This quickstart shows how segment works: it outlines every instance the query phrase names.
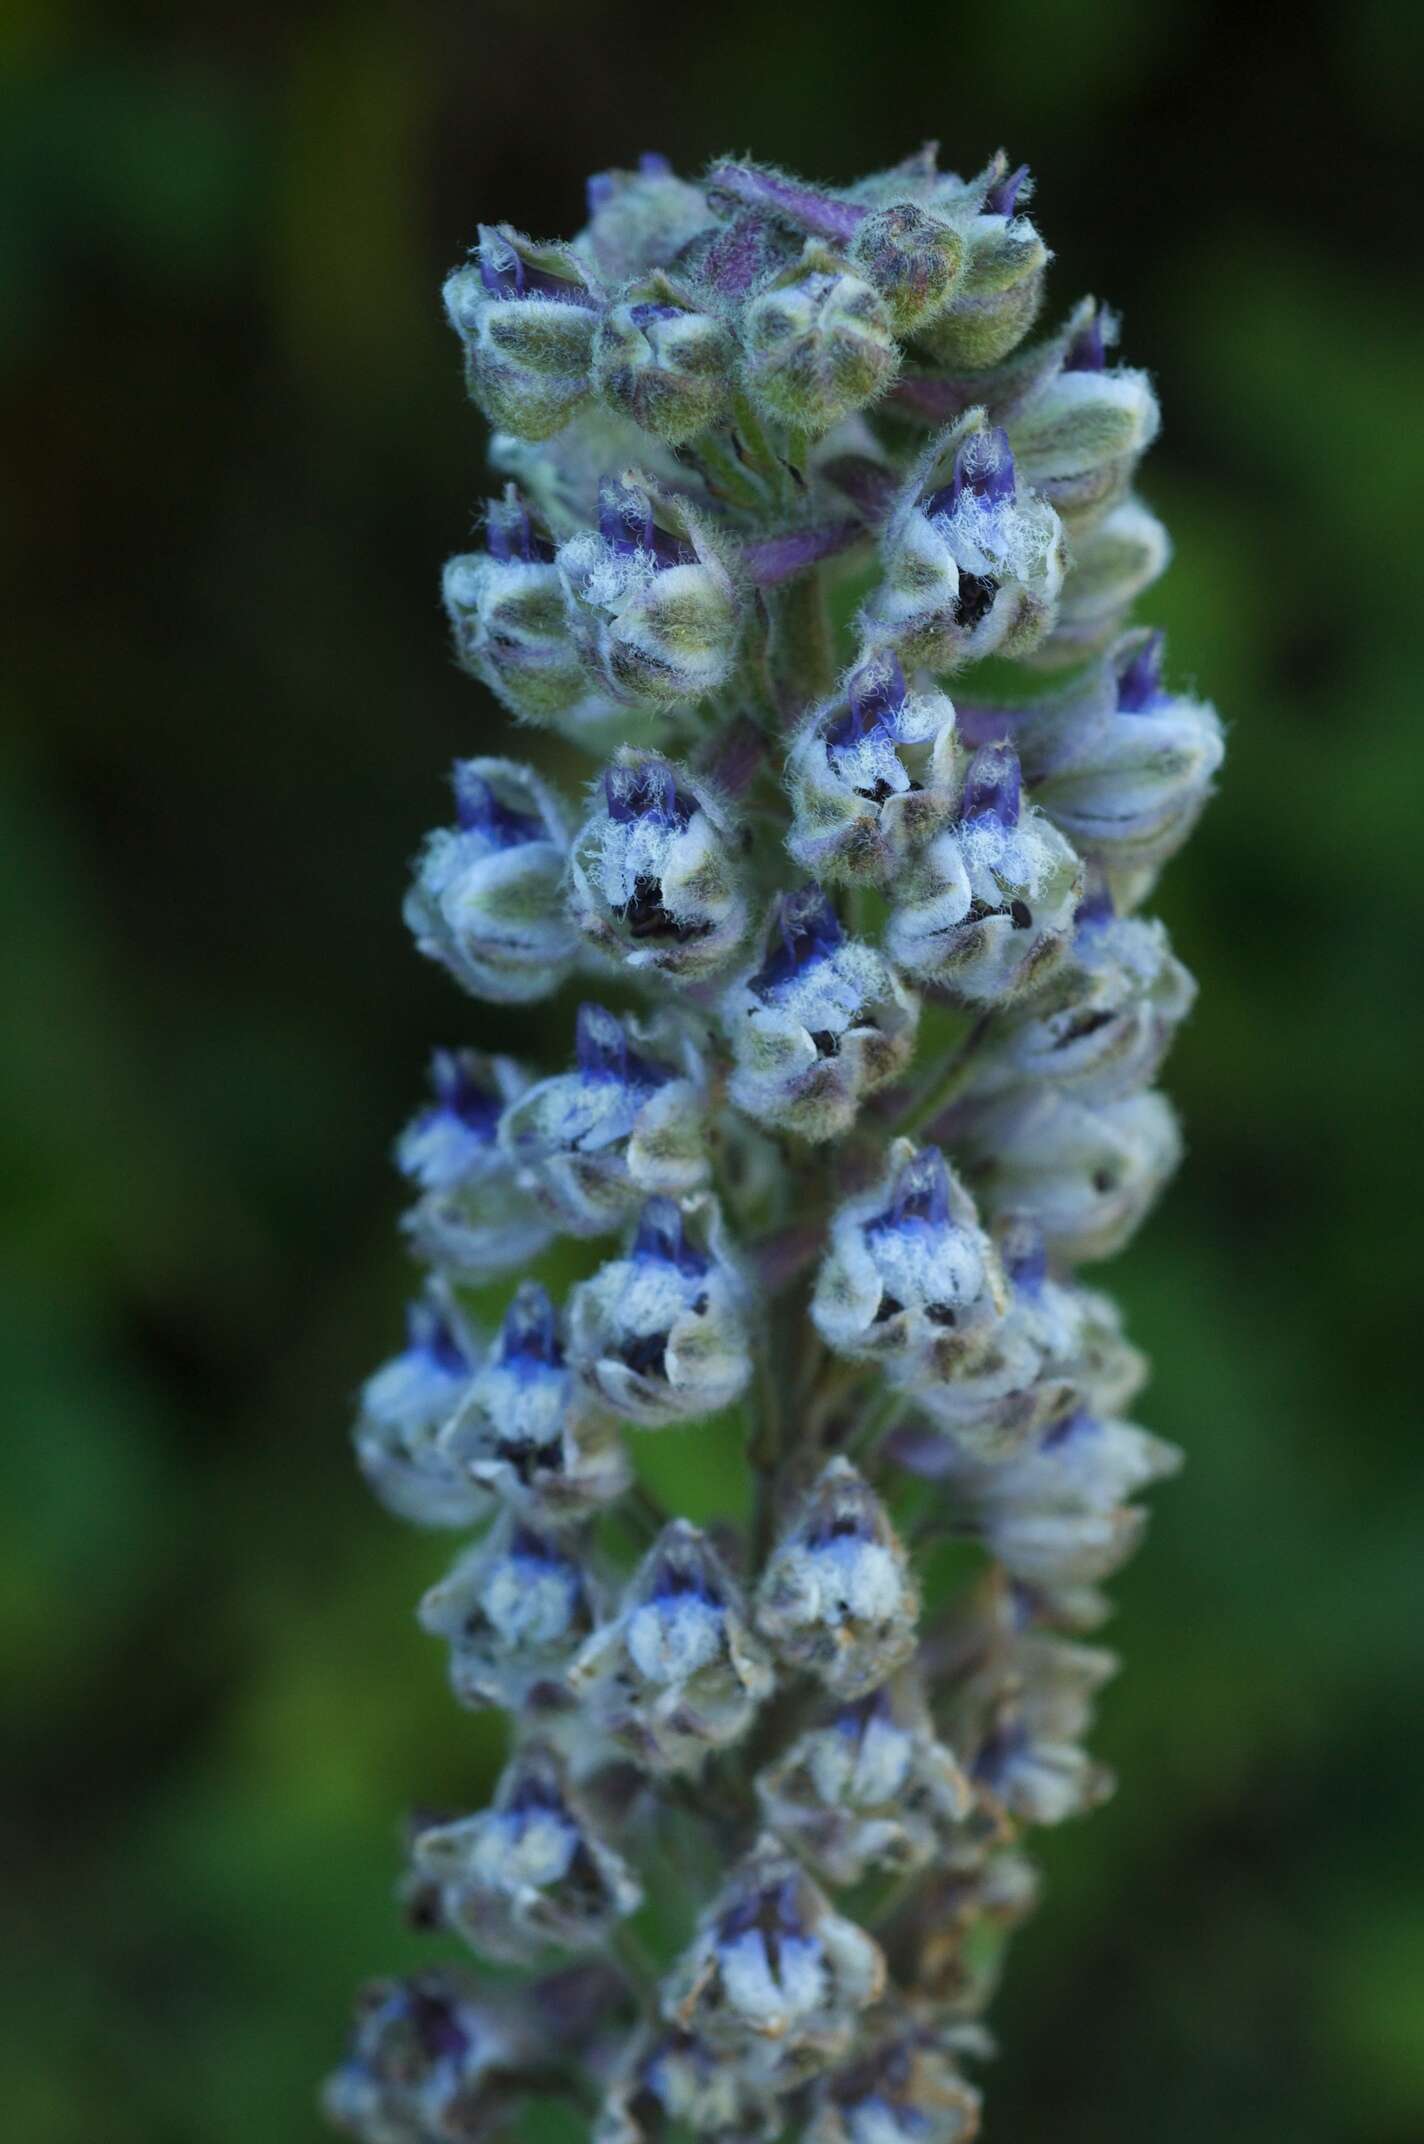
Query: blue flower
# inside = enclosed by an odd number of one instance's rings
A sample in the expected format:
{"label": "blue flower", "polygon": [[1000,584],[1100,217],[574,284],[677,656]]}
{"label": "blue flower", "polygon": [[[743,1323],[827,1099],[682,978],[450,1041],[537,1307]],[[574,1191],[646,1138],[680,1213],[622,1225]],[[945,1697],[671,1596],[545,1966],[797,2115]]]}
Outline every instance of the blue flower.
{"label": "blue flower", "polygon": [[847,1131],[864,1099],[894,1078],[911,1056],[920,1004],[876,949],[845,935],[829,902],[817,887],[783,896],[772,916],[762,965],[732,986],[723,999],[720,1017],[735,1059],[729,1090],[733,1103],[761,1124],[819,1142]]}
{"label": "blue flower", "polygon": [[767,1652],[750,1628],[740,1590],[707,1537],[683,1520],[666,1527],[628,1585],[617,1614],[588,1640],[569,1673],[572,1687],[587,1697],[602,1728],[654,1771],[696,1772],[712,1751],[739,1740],[775,1682]]}
{"label": "blue flower", "polygon": [[531,1188],[497,1139],[503,1108],[529,1086],[528,1075],[510,1059],[468,1050],[439,1050],[431,1060],[432,1104],[420,1112],[401,1135],[396,1152],[400,1169],[418,1188],[421,1196],[402,1222],[419,1257],[467,1281],[478,1282],[535,1258],[552,1236],[551,1225],[534,1201]]}
{"label": "blue flower", "polygon": [[572,1358],[602,1403],[639,1426],[649,1429],[715,1412],[740,1396],[752,1374],[745,1286],[730,1253],[714,1201],[700,1193],[680,1207],[666,1198],[653,1199],[643,1210],[624,1257],[609,1262],[572,1292],[569,1319]]}
{"label": "blue flower", "polygon": [[568,839],[561,810],[548,787],[531,771],[509,760],[479,759],[457,763],[454,775],[457,816],[456,827],[437,829],[426,841],[405,906],[405,917],[421,952],[443,964],[471,994],[500,1003],[527,1002],[549,994],[564,979],[578,951],[577,937],[565,913],[562,888]]}
{"label": "blue flower", "polygon": [[597,951],[610,953],[636,974],[661,973],[678,982],[694,982],[724,968],[745,939],[750,919],[738,857],[738,830],[728,809],[709,785],[659,756],[625,745],[606,770],[591,811],[575,841],[570,858],[572,909],[577,924]]}
{"label": "blue flower", "polygon": [[884,575],[865,616],[868,634],[896,648],[905,663],[943,673],[989,654],[1008,656],[1028,653],[1051,626],[1067,560],[1061,526],[1050,504],[1020,485],[1006,432],[986,424],[984,410],[976,408],[930,442],[909,476],[886,523],[882,541]]}
{"label": "blue flower", "polygon": [[551,1944],[573,1952],[601,1946],[616,1922],[638,1909],[642,1889],[623,1859],[600,1837],[568,1783],[562,1764],[546,1745],[530,1744],[510,1762],[501,1776],[491,1807],[480,1814],[422,1830],[413,1843],[415,1880],[431,1890],[441,1921],[464,1936],[482,1957],[523,1963]]}
{"label": "blue flower", "polygon": [[421,1627],[449,1642],[451,1683],[459,1702],[474,1707],[500,1705],[516,1712],[529,1703],[551,1710],[567,1702],[562,1686],[567,1665],[592,1628],[598,1596],[575,1553],[558,1536],[542,1533],[506,1511],[483,1540],[465,1553],[446,1576],[419,1604]]}
{"label": "blue flower", "polygon": [[881,1504],[848,1460],[838,1456],[827,1464],[779,1539],[763,1572],[756,1603],[756,1623],[785,1664],[809,1672],[839,1696],[855,1698],[875,1687],[903,1664],[913,1650],[920,1597],[904,1551]]}
{"label": "blue flower", "polygon": [[392,1513],[419,1525],[459,1527],[471,1525],[487,1507],[487,1498],[450,1460],[439,1445],[439,1434],[468,1395],[476,1370],[479,1349],[448,1290],[436,1282],[409,1308],[407,1346],[369,1379],[362,1392],[354,1439],[359,1469],[376,1496]]}
{"label": "blue flower", "polygon": [[494,1347],[468,1386],[459,1409],[447,1423],[441,1437],[441,1453],[473,1483],[547,1524],[564,1524],[613,1499],[627,1484],[627,1467],[612,1424],[595,1414],[566,1359],[556,1313],[544,1288],[527,1281],[517,1289]]}
{"label": "blue flower", "polygon": [[872,1937],[836,1912],[779,1842],[767,1833],[739,1865],[722,1894],[705,1915],[693,1945],[673,1972],[664,1994],[664,2016],[674,2025],[735,2057],[750,2078],[793,2082],[848,2049],[862,2014],[879,1998],[885,1979],[884,1959]]}
{"label": "blue flower", "polygon": [[514,1161],[528,1172],[561,1227],[579,1236],[600,1235],[618,1226],[631,1209],[651,1194],[677,1198],[699,1189],[710,1169],[705,1140],[705,1079],[701,1059],[685,1031],[670,1021],[623,1021],[597,1004],[584,1004],[577,1015],[575,1069],[536,1084],[509,1107],[501,1122],[500,1140]]}
{"label": "blue flower", "polygon": [[1022,799],[1019,760],[1011,744],[983,745],[968,762],[954,823],[938,833],[900,879],[886,934],[887,949],[897,964],[917,979],[938,983],[975,1005],[998,1005],[1040,987],[1066,955],[1084,885],[1083,866],[1070,843],[1043,814]]}

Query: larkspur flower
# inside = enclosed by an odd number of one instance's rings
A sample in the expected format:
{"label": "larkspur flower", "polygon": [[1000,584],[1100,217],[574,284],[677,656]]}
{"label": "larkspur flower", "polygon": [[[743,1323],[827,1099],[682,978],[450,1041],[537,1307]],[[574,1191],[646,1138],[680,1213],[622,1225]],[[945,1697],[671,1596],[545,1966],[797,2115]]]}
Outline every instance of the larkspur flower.
{"label": "larkspur flower", "polygon": [[831,1460],[798,1508],[768,1560],[757,1596],[757,1625],[786,1664],[808,1671],[839,1697],[857,1698],[883,1681],[913,1652],[919,1597],[906,1554],[880,1501],[844,1456]]}
{"label": "larkspur flower", "polygon": [[412,1846],[415,1883],[426,1888],[441,1922],[463,1936],[484,1956],[518,1963],[536,1958],[550,1945],[574,1952],[597,1948],[613,1926],[638,1908],[642,1888],[624,1860],[601,1836],[571,1790],[565,1770],[549,1747],[532,1743],[513,1758],[500,1779],[491,1808],[476,1815],[420,1830]]}
{"label": "larkspur flower", "polygon": [[627,1484],[626,1464],[613,1426],[595,1410],[567,1357],[559,1320],[547,1293],[535,1282],[524,1282],[515,1293],[496,1342],[467,1385],[458,1406],[444,1423],[439,1439],[440,1459],[458,1469],[463,1478],[544,1524],[567,1523],[614,1499]]}
{"label": "larkspur flower", "polygon": [[738,829],[730,810],[710,786],[659,755],[624,746],[607,769],[570,855],[573,918],[589,943],[639,975],[654,970],[677,981],[695,982],[726,968],[748,933],[750,917],[740,866]]}
{"label": "larkspur flower", "polygon": [[421,1526],[462,1527],[473,1523],[487,1508],[488,1499],[440,1449],[439,1435],[465,1399],[476,1372],[480,1347],[447,1287],[435,1280],[408,1312],[406,1347],[373,1375],[363,1388],[354,1439],[358,1465],[371,1490],[392,1513]]}
{"label": "larkspur flower", "polygon": [[610,1261],[574,1291],[569,1308],[570,1355],[599,1403],[638,1426],[648,1429],[713,1413],[740,1397],[752,1372],[746,1284],[735,1262],[715,1204],[703,1193],[681,1207],[665,1198],[652,1199],[641,1213],[624,1257]]}
{"label": "larkspur flower", "polygon": [[650,1194],[677,1197],[700,1189],[711,1171],[705,1136],[705,1074],[696,1046],[674,1025],[621,1020],[597,1004],[585,1004],[576,1016],[576,1068],[530,1087],[501,1117],[500,1140],[514,1162],[523,1167],[558,1225],[575,1235],[600,1235],[617,1227],[627,1213]]}
{"label": "larkspur flower", "polygon": [[675,1521],[665,1529],[630,1582],[618,1612],[588,1639],[570,1669],[570,1683],[596,1710],[606,1731],[657,1772],[698,1771],[713,1751],[740,1740],[775,1683],[766,1649],[752,1629],[740,1589],[707,1536],[684,1521]]}
{"label": "larkspur flower", "polygon": [[[574,750],[594,755],[571,811],[538,766],[482,755],[456,765],[456,822],[428,838],[406,906],[418,944],[475,998],[533,1005],[582,967],[615,999],[581,1006],[564,1070],[522,1063],[502,1029],[434,1056],[430,1098],[399,1138],[410,1247],[428,1272],[404,1347],[361,1391],[357,1463],[394,1514],[472,1534],[417,1611],[446,1648],[456,1701],[507,1715],[510,1754],[486,1809],[414,1820],[409,1917],[533,1978],[442,1966],[368,1990],[325,2112],[363,2144],[483,2144],[535,2100],[562,2098],[595,2144],[970,2144],[980,2107],[968,2067],[992,2050],[981,2020],[1038,1883],[1024,1838],[1092,1808],[1112,1786],[1087,1739],[1114,1658],[1086,1640],[1111,1610],[1104,1588],[1144,1533],[1142,1497],[1179,1456],[1131,1418],[1147,1364],[1081,1266],[1123,1246],[1176,1166],[1182,1135],[1156,1081],[1195,990],[1144,900],[1206,803],[1223,754],[1216,712],[1166,680],[1161,639],[1129,616],[1169,559],[1167,531],[1133,489],[1159,419],[1148,375],[1119,361],[1116,316],[1088,298],[1031,340],[1049,262],[1023,165],[944,172],[933,144],[852,184],[814,185],[772,164],[726,158],[692,181],[654,151],[590,179],[585,226],[565,244],[490,225],[444,290],[502,489],[442,584],[456,660],[565,770]],[[474,1331],[463,1291],[501,1287],[494,1336]],[[944,1544],[924,1619],[917,1555]]]}
{"label": "larkspur flower", "polygon": [[1073,847],[1045,815],[1023,799],[1019,762],[1011,744],[983,745],[968,763],[953,823],[939,833],[899,878],[886,932],[886,945],[901,968],[919,981],[937,983],[972,1004],[1002,1004],[1042,985],[1066,954],[1084,884],[1083,866]]}
{"label": "larkspur flower", "polygon": [[735,1104],[758,1122],[818,1142],[846,1132],[863,1100],[893,1079],[912,1055],[920,1001],[873,945],[846,936],[826,896],[813,886],[784,896],[773,914],[761,965],[730,987],[722,1003],[722,1022],[734,1057],[729,1092]]}
{"label": "larkspur flower", "polygon": [[403,1131],[396,1152],[398,1166],[420,1195],[402,1221],[417,1256],[466,1282],[479,1283],[536,1257],[551,1239],[552,1226],[537,1204],[531,1186],[498,1142],[498,1127],[504,1108],[529,1086],[529,1078],[513,1060],[469,1050],[439,1050],[432,1057],[430,1077],[433,1099]]}
{"label": "larkspur flower", "polygon": [[707,1914],[692,1947],[674,1969],[663,1997],[666,2019],[745,2063],[752,2075],[774,2076],[779,2070],[790,2082],[850,2047],[859,2017],[881,1994],[885,1976],[884,1958],[870,1935],[839,1914],[771,1834],[758,1839]]}
{"label": "larkspur flower", "polygon": [[454,774],[456,825],[434,831],[419,859],[404,911],[420,951],[443,965],[474,996],[501,1003],[520,1003],[544,997],[559,986],[573,965],[578,942],[561,899],[568,837],[562,811],[547,784],[516,761],[478,759],[457,763]]}
{"label": "larkspur flower", "polygon": [[1006,432],[987,424],[983,409],[974,409],[925,448],[910,472],[885,526],[882,542],[884,576],[866,611],[866,635],[894,647],[904,664],[939,672],[952,671],[990,654],[1007,657],[1029,653],[1051,626],[1067,560],[1060,521],[1049,503],[1020,482]]}

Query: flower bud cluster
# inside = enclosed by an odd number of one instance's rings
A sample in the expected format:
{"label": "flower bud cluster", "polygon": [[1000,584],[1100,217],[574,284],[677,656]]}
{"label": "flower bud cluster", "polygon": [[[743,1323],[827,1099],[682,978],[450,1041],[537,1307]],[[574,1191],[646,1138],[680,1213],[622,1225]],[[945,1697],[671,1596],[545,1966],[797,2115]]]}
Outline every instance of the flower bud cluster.
{"label": "flower bud cluster", "polygon": [[[496,2136],[529,2094],[570,2094],[602,2144],[797,2138],[804,2144],[967,2144],[979,2121],[972,2063],[1005,1940],[1036,1892],[1023,1834],[1093,1807],[1111,1783],[1084,1744],[1112,1656],[1085,1641],[1145,1523],[1139,1497],[1179,1456],[1129,1417],[1146,1372],[1113,1306],[1078,1270],[1124,1245],[1179,1159],[1180,1130],[1154,1082],[1195,987],[1142,902],[1202,811],[1223,753],[1215,712],[1169,684],[1161,637],[1129,624],[1129,607],[1167,562],[1167,537],[1132,486],[1159,419],[1148,378],[1114,361],[1118,322],[1092,299],[1035,340],[1048,254],[1007,157],[963,180],[929,151],[835,189],[734,160],[691,183],[655,155],[590,180],[586,227],[566,243],[487,226],[444,294],[504,487],[443,582],[457,662],[554,751],[457,762],[454,821],[428,837],[405,906],[417,947],[485,1005],[528,1006],[579,978],[564,1062],[541,1069],[502,1053],[498,1026],[434,1054],[428,1099],[398,1139],[409,1246],[424,1269],[403,1348],[364,1385],[354,1437],[360,1471],[389,1512],[466,1538],[418,1607],[460,1705],[507,1716],[508,1759],[485,1805],[415,1823],[403,1893],[414,1920],[500,1972],[453,1962],[368,1990],[325,2109],[365,2144]],[[923,1552],[948,1546],[965,1574],[948,1601]],[[697,1525],[651,1487],[681,1478],[697,1498]],[[724,1481],[726,1434],[741,1429],[741,1478]],[[580,795],[567,745],[594,755]]]}

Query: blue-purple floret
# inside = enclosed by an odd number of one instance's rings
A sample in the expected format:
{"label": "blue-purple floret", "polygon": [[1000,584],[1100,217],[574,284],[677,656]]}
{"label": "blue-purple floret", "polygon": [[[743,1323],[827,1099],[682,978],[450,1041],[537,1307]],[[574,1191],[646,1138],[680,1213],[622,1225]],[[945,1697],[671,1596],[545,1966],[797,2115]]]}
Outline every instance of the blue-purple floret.
{"label": "blue-purple floret", "polygon": [[775,174],[730,162],[716,165],[708,177],[709,189],[727,194],[753,208],[786,218],[801,230],[837,243],[848,243],[870,211],[864,206],[835,198]]}
{"label": "blue-purple floret", "polygon": [[771,950],[761,969],[751,978],[748,987],[764,1001],[770,1001],[808,967],[830,956],[844,941],[844,934],[831,903],[820,887],[812,885],[782,896],[776,911]]}
{"label": "blue-purple floret", "polygon": [[663,1555],[659,1559],[654,1571],[649,1597],[654,1602],[694,1598],[716,1608],[723,1606],[719,1589],[709,1580],[705,1566],[699,1561],[674,1555]]}
{"label": "blue-purple floret", "polygon": [[638,488],[611,477],[601,480],[598,492],[598,523],[600,535],[618,556],[631,557],[650,552],[659,568],[695,563],[696,554],[692,547],[656,525],[651,499]]}
{"label": "blue-purple floret", "polygon": [[679,792],[672,769],[660,761],[644,760],[630,766],[613,765],[606,770],[603,784],[607,811],[610,818],[619,823],[648,820],[669,830],[686,828],[697,808],[695,802]]}
{"label": "blue-purple floret", "polygon": [[586,1001],[578,1010],[575,1031],[575,1050],[578,1069],[587,1081],[612,1080],[631,1088],[651,1092],[673,1076],[668,1069],[635,1053],[623,1024],[604,1007]]}
{"label": "blue-purple floret", "polygon": [[970,434],[957,448],[951,480],[923,500],[923,510],[929,518],[952,515],[966,491],[985,505],[1000,505],[1014,498],[1016,487],[1015,465],[1007,434],[1001,426]]}
{"label": "blue-purple floret", "polygon": [[1164,635],[1159,631],[1151,634],[1133,653],[1117,677],[1117,709],[1124,713],[1144,713],[1158,705],[1164,697],[1161,680]]}
{"label": "blue-purple floret", "polygon": [[1021,774],[1018,756],[1011,745],[1001,742],[980,747],[972,757],[966,776],[960,811],[961,823],[992,822],[1006,829],[1017,826],[1021,808]]}
{"label": "blue-purple floret", "polygon": [[457,824],[463,832],[478,832],[496,849],[507,849],[549,839],[548,828],[537,814],[523,812],[504,803],[487,780],[466,764],[456,766],[453,778]]}
{"label": "blue-purple floret", "polygon": [[643,1208],[632,1244],[632,1258],[669,1265],[688,1278],[700,1278],[710,1270],[710,1259],[688,1240],[681,1212],[674,1201],[666,1198],[653,1198]]}

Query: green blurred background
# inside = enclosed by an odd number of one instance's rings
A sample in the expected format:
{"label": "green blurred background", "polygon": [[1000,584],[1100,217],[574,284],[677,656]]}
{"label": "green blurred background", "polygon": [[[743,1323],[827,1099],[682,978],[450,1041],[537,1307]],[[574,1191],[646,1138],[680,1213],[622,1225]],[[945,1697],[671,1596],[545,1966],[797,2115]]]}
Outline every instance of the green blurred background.
{"label": "green blurred background", "polygon": [[[728,0],[718,11],[500,0],[474,7],[45,5],[12,1],[5,18],[2,372],[12,435],[0,850],[13,968],[0,1088],[7,1227],[0,1306],[7,1412],[0,1550],[0,1653],[8,1679],[0,2105],[21,2144],[298,2144],[319,2134],[311,2098],[359,1977],[415,1955],[389,1900],[399,1810],[478,1795],[494,1751],[482,1726],[455,1714],[410,1606],[445,1554],[377,1514],[347,1463],[348,1395],[394,1341],[405,1284],[387,1142],[416,1096],[430,1042],[492,1036],[410,952],[397,917],[407,855],[441,810],[447,761],[491,738],[493,705],[449,667],[435,589],[482,496],[481,447],[436,293],[482,217],[572,229],[586,173],[658,146],[686,166],[735,147],[841,179],[939,135],[948,163],[972,169],[1002,140],[1039,173],[1057,306],[1090,289],[1123,308],[1128,356],[1155,370],[1168,418],[1145,488],[1174,531],[1178,559],[1148,611],[1169,628],[1172,670],[1218,700],[1231,728],[1227,781],[1162,901],[1204,995],[1170,1070],[1193,1152],[1163,1210],[1112,1275],[1159,1367],[1148,1415],[1191,1459],[1118,1593],[1127,1673],[1109,1694],[1098,1745],[1124,1778],[1113,1805],[1048,1842],[1049,1904],[1022,1939],[997,2020],[1007,2052],[990,2075],[990,2138],[1400,2144],[1424,2132],[1424,1805],[1410,1763],[1422,1688],[1416,1332],[1417,1128],[1404,1120],[1420,1033],[1417,646],[1422,321],[1408,210],[1423,15],[1385,0],[1275,12],[1102,0],[928,12]],[[499,1027],[537,1048],[539,1020]]]}

